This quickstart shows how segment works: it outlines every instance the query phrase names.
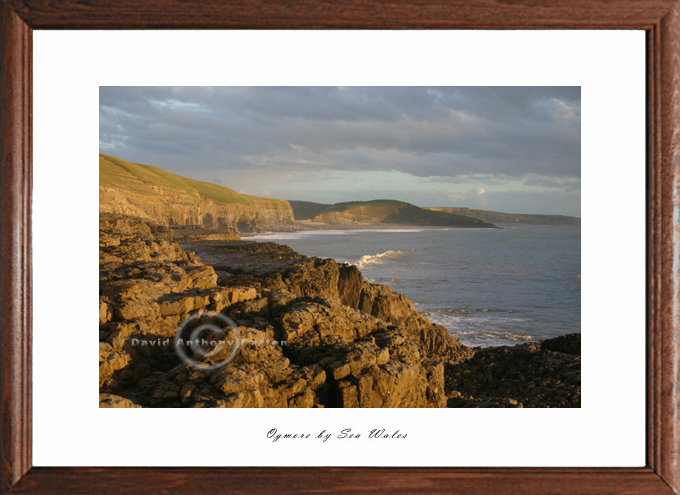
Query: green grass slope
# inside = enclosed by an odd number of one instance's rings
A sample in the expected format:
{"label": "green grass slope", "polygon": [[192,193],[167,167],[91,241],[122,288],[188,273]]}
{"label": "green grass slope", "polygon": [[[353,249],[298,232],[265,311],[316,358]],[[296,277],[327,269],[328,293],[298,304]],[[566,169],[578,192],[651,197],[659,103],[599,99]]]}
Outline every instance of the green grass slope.
{"label": "green grass slope", "polygon": [[296,220],[310,220],[317,215],[323,210],[329,207],[331,205],[312,202],[291,200],[293,201],[288,201],[294,211],[294,215]]}
{"label": "green grass slope", "polygon": [[382,222],[406,225],[441,226],[473,227],[492,228],[496,226],[492,223],[478,218],[460,214],[449,213],[426,210],[410,204],[409,203],[397,212],[385,218]]}
{"label": "green grass slope", "polygon": [[100,186],[126,191],[136,194],[148,196],[159,196],[158,188],[165,189],[180,195],[185,194],[194,197],[202,196],[223,203],[230,203],[251,204],[250,200],[233,190],[223,186],[195,180],[183,177],[167,172],[160,168],[153,166],[133,163],[100,153],[99,158],[99,182]]}

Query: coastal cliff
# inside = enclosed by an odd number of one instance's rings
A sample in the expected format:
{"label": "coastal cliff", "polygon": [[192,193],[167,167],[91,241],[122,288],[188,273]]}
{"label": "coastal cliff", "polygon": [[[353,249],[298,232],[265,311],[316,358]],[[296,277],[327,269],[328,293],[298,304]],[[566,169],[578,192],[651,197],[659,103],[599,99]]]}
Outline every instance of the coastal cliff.
{"label": "coastal cliff", "polygon": [[[580,335],[571,337],[567,344],[549,341],[510,348],[470,349],[449,335],[448,331],[419,314],[408,299],[385,286],[366,282],[356,266],[300,255],[288,247],[270,243],[245,242],[182,230],[172,230],[144,219],[100,213],[100,324],[99,329],[100,407],[523,407],[580,407]],[[159,343],[172,339],[183,322],[206,310],[234,320],[240,338],[247,342],[229,365],[209,370],[197,368],[180,359],[172,346]],[[157,341],[159,345],[138,345]]]}
{"label": "coastal cliff", "polygon": [[528,214],[515,214],[484,210],[454,207],[425,207],[426,210],[466,215],[481,219],[489,222],[498,223],[520,223],[540,225],[580,225],[581,219],[577,217],[558,215]]}
{"label": "coastal cliff", "polygon": [[210,228],[243,232],[255,232],[294,224],[293,211],[287,201],[243,195],[223,186],[197,181],[172,174],[156,167],[131,163],[100,153],[99,158],[99,212],[120,214],[148,219],[164,225],[200,225]]}

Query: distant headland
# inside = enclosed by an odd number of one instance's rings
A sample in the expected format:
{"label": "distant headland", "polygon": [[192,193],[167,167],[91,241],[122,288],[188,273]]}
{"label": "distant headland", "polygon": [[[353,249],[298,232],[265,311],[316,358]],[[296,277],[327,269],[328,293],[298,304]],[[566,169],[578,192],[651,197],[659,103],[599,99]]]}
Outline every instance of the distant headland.
{"label": "distant headland", "polygon": [[490,222],[499,223],[521,223],[541,225],[581,225],[581,219],[577,217],[560,215],[530,214],[515,214],[484,210],[465,208],[467,207],[427,207],[424,209],[435,211],[462,214],[482,219]]}

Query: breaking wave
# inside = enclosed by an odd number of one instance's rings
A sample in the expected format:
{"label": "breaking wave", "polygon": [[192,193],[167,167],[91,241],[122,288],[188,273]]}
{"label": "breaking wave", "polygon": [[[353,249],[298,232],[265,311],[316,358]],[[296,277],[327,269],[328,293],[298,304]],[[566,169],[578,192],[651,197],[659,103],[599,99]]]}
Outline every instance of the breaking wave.
{"label": "breaking wave", "polygon": [[541,340],[535,336],[517,331],[497,330],[487,330],[449,330],[449,333],[465,345],[472,347],[492,347],[506,345],[514,345],[529,342]]}
{"label": "breaking wave", "polygon": [[360,268],[365,268],[368,266],[381,263],[390,259],[394,259],[403,256],[407,251],[394,251],[390,250],[385,252],[373,255],[366,255],[362,256],[360,260],[355,264]]}

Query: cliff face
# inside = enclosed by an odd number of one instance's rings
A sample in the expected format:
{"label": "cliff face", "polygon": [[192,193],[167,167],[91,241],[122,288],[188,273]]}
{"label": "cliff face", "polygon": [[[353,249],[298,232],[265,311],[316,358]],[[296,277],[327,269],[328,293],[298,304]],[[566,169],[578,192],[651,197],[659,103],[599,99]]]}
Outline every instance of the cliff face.
{"label": "cliff face", "polygon": [[100,154],[99,210],[103,213],[113,213],[149,219],[167,225],[202,225],[209,228],[255,232],[294,223],[293,210],[286,201],[241,195],[225,187],[184,178],[153,167],[138,165]]}
{"label": "cliff face", "polygon": [[520,214],[514,214],[492,211],[453,207],[427,207],[426,210],[463,214],[495,223],[522,223],[540,225],[580,225],[581,219],[577,217],[558,215]]}
{"label": "cliff face", "polygon": [[209,228],[235,230],[242,232],[256,232],[284,225],[290,225],[294,223],[292,209],[285,201],[251,198],[251,205],[237,204],[222,204],[212,199],[199,197],[195,198],[178,196],[166,191],[161,191],[158,198],[134,194],[100,186],[100,212],[119,214],[144,218],[171,226],[192,225],[202,225]]}
{"label": "cliff face", "polygon": [[393,214],[398,210],[391,206],[358,206],[341,211],[336,211],[318,214],[311,219],[315,222],[334,224],[350,224],[355,223],[374,224],[383,222],[385,218]]}

